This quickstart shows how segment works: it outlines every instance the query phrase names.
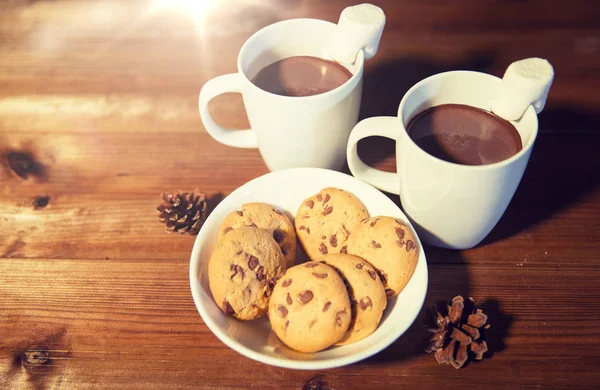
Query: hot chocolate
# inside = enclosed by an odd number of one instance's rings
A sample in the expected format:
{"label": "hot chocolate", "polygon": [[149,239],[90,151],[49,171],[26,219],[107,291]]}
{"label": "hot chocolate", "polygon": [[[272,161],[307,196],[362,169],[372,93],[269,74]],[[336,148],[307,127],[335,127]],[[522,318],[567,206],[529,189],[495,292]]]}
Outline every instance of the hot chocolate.
{"label": "hot chocolate", "polygon": [[324,93],[334,89],[342,85],[352,77],[352,73],[340,64],[332,61],[310,56],[294,56],[277,61],[261,69],[252,80],[255,85],[264,90],[278,95],[289,96],[309,96]]}
{"label": "hot chocolate", "polygon": [[429,108],[415,116],[407,125],[407,131],[412,140],[422,149],[428,153],[438,158],[449,162],[466,165],[481,165],[492,164],[507,159],[516,154],[522,149],[522,143],[519,133],[511,123],[485,110],[466,105],[456,104],[444,104]]}

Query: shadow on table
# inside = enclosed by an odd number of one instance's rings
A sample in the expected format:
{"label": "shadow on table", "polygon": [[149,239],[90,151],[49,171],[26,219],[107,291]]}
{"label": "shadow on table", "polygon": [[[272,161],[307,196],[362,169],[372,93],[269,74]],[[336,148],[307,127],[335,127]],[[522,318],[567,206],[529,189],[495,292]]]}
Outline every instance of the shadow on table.
{"label": "shadow on table", "polygon": [[210,214],[216,207],[225,197],[224,193],[221,192],[209,195],[206,201],[207,205],[207,208]]}
{"label": "shadow on table", "polygon": [[[547,114],[550,118],[557,118],[563,115],[574,118],[581,117],[582,121],[577,124],[582,131],[569,134],[565,124],[554,124],[553,128],[560,132],[541,133],[538,137],[523,178],[508,208],[496,226],[480,246],[490,244],[520,233],[544,221],[581,200],[588,194],[597,190],[600,180],[597,157],[597,146],[600,139],[600,116],[596,116],[575,110],[550,109],[540,114],[540,123]],[[591,126],[584,129],[583,126]]]}
{"label": "shadow on table", "polygon": [[501,303],[494,299],[489,299],[481,304],[477,304],[477,307],[482,309],[484,313],[488,316],[488,324],[490,324],[490,328],[485,331],[485,339],[488,346],[488,352],[484,354],[485,359],[490,358],[496,353],[502,352],[506,348],[504,341],[509,335],[514,318],[513,316],[502,311]]}
{"label": "shadow on table", "polygon": [[481,52],[475,52],[463,61],[439,63],[425,58],[397,58],[366,68],[364,76],[362,101],[359,120],[374,116],[396,116],[401,99],[411,87],[420,81],[435,74],[452,70],[469,70],[485,72],[489,72],[494,60],[492,54]]}
{"label": "shadow on table", "polygon": [[427,295],[422,310],[409,329],[396,341],[384,350],[366,361],[368,363],[386,363],[407,360],[423,354],[431,334],[425,328],[426,309],[432,307],[436,301],[448,301],[457,295],[470,296],[470,285],[468,267],[460,251],[454,251],[424,245],[424,249],[427,257],[429,278]]}

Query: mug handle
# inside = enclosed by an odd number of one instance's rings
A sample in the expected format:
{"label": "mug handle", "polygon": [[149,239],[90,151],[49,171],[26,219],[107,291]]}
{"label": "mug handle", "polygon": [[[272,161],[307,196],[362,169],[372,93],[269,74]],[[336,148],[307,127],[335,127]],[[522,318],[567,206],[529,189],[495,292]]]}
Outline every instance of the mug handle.
{"label": "mug handle", "polygon": [[208,81],[202,88],[199,95],[199,108],[201,120],[209,135],[217,141],[228,146],[243,148],[258,148],[256,135],[251,129],[239,130],[226,129],[218,125],[211,116],[208,109],[208,103],[216,96],[226,93],[241,93],[243,79],[239,73],[234,73],[219,76]]}
{"label": "mug handle", "polygon": [[401,124],[398,117],[381,116],[364,119],[355,126],[351,132],[347,146],[347,159],[350,171],[357,178],[368,183],[381,190],[398,195],[399,193],[399,183],[398,174],[383,171],[370,167],[363,162],[358,155],[357,144],[361,139],[373,136],[382,136],[393,140],[399,143],[400,128]]}

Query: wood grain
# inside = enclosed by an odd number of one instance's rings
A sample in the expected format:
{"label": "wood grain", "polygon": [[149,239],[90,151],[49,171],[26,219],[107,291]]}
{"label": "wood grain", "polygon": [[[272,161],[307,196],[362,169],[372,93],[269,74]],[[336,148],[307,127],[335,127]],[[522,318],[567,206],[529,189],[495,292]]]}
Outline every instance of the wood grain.
{"label": "wood grain", "polygon": [[[184,1],[41,1],[11,0],[0,4],[0,389],[185,388],[233,389],[250,388],[316,389],[481,388],[596,388],[600,382],[600,297],[599,280],[600,198],[597,148],[600,143],[600,8],[596,0],[556,1],[535,0],[373,1],[386,11],[387,23],[378,55],[366,65],[361,116],[394,115],[401,97],[417,80],[450,69],[475,69],[500,76],[511,61],[532,56],[546,57],[555,66],[556,78],[546,107],[540,118],[540,133],[524,178],[504,217],[483,244],[469,251],[449,251],[426,246],[430,283],[425,305],[460,294],[473,297],[490,317],[489,357],[459,370],[437,364],[432,356],[423,353],[426,335],[421,324],[424,311],[406,334],[378,355],[348,367],[324,371],[294,371],[267,366],[238,355],[219,341],[203,323],[192,301],[188,279],[188,263],[194,237],[166,234],[155,213],[161,191],[201,189],[211,197],[211,207],[243,183],[268,172],[257,150],[231,149],[210,139],[196,112],[199,87],[217,75],[234,72],[237,54],[244,41],[261,27],[287,18],[310,17],[336,21],[341,10],[354,2],[306,0],[215,0],[200,15],[183,7]],[[240,95],[228,94],[212,100],[210,110],[221,125],[239,129],[249,127]],[[360,155],[379,169],[394,171],[394,144],[376,137],[360,143]],[[28,157],[34,168],[22,179],[8,162],[16,155]]]}
{"label": "wood grain", "polygon": [[[199,382],[215,388],[256,386],[273,388],[300,387],[303,381],[318,373],[285,370],[266,366],[241,357],[218,341],[203,324],[190,297],[186,260],[119,260],[103,261],[74,259],[31,261],[23,258],[0,262],[3,309],[0,331],[5,335],[0,353],[5,383],[11,386],[25,386],[32,382],[48,380],[54,386],[89,388],[105,383],[119,387],[142,388],[152,383],[156,388],[196,386]],[[375,357],[349,367],[328,371],[323,374],[339,388],[355,387],[368,389],[376,383],[387,389],[404,384],[427,386],[436,382],[459,386],[465,380],[484,385],[493,383],[501,388],[513,385],[535,386],[543,383],[584,388],[599,375],[595,371],[598,349],[599,329],[587,325],[583,318],[598,318],[600,294],[595,287],[599,272],[598,267],[579,269],[560,267],[544,269],[528,264],[487,266],[437,263],[446,254],[441,251],[429,251],[431,285],[426,303],[460,292],[472,295],[490,316],[492,345],[496,350],[492,358],[459,371],[436,365],[434,358],[422,352],[423,334],[420,322],[416,323],[403,338]],[[19,360],[24,352],[33,349],[48,351],[52,376],[35,372],[36,366],[31,367]],[[243,377],[259,371],[262,377],[249,381]],[[500,379],[493,374],[499,371],[508,373]],[[356,374],[362,378],[361,383],[354,383]]]}

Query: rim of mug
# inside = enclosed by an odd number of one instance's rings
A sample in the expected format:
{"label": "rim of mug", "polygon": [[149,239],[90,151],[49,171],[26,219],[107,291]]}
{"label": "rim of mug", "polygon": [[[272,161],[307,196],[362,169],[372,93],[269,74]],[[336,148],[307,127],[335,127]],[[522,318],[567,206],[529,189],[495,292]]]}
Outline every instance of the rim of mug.
{"label": "rim of mug", "polygon": [[[512,163],[520,158],[531,150],[536,140],[539,129],[539,124],[537,115],[532,105],[527,108],[520,119],[532,112],[535,123],[535,128],[532,133],[532,139],[527,146],[523,146],[519,152],[508,158],[492,164],[474,165],[469,165],[450,162],[431,155],[416,144],[408,134],[402,115],[406,103],[415,90],[425,84],[439,78],[444,78],[454,74],[462,73],[465,74],[475,74],[499,80],[501,80],[501,78],[487,73],[467,70],[453,70],[435,74],[420,81],[411,87],[402,98],[399,106],[397,116],[401,123],[403,132],[409,143],[417,149],[419,153],[438,162],[448,164],[459,169],[472,170],[479,170],[501,168]],[[423,111],[419,111],[414,115],[412,115],[410,119],[414,118],[414,116]],[[516,129],[514,121],[509,121]]]}
{"label": "rim of mug", "polygon": [[[336,24],[326,20],[311,18],[294,18],[287,19],[270,24],[257,31],[248,38],[241,47],[237,60],[237,69],[239,74],[243,76],[244,80],[250,84],[253,88],[271,96],[286,99],[316,100],[326,98],[336,93],[340,93],[340,90],[355,87],[364,72],[364,52],[362,49],[358,52],[355,63],[359,61],[359,67],[356,73],[352,73],[352,77],[339,86],[326,92],[314,95],[304,96],[286,96],[273,93],[260,88],[253,83],[242,68],[242,59],[245,53],[248,49],[260,36],[269,32],[273,29],[281,27],[281,25],[293,23],[308,22],[335,26]],[[332,59],[328,58],[316,57],[329,60],[336,62]],[[350,71],[347,67],[340,63],[339,64]],[[289,58],[290,57],[284,57],[280,59]]]}

